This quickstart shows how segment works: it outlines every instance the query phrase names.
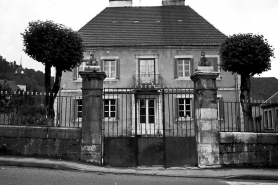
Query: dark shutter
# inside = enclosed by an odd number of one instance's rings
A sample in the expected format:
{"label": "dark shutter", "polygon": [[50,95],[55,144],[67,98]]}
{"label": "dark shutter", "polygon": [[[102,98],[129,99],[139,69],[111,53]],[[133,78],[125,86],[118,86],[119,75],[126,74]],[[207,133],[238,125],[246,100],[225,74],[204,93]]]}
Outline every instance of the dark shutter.
{"label": "dark shutter", "polygon": [[220,97],[219,100],[219,118],[224,118],[224,106],[223,97]]}
{"label": "dark shutter", "polygon": [[174,73],[174,77],[175,79],[178,78],[177,69],[177,59],[174,59],[173,63]]}
{"label": "dark shutter", "polygon": [[119,114],[120,110],[119,106],[120,108],[118,99],[115,99],[115,106],[116,110],[114,111],[116,111],[115,116],[118,121],[119,118]]}
{"label": "dark shutter", "polygon": [[116,79],[120,79],[120,61],[118,58],[116,61]]}
{"label": "dark shutter", "polygon": [[190,60],[190,66],[191,72],[190,70],[191,76],[193,74],[195,70],[194,65],[194,59],[192,57]]}
{"label": "dark shutter", "polygon": [[77,68],[74,68],[73,71],[73,80],[77,80]]}
{"label": "dark shutter", "polygon": [[174,110],[175,114],[175,118],[178,119],[179,117],[179,98],[175,98],[175,112]]}

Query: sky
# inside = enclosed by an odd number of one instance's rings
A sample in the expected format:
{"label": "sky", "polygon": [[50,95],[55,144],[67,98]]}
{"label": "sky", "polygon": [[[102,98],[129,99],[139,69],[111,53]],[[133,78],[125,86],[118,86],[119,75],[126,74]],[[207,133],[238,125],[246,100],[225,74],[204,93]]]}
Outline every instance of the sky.
{"label": "sky", "polygon": [[[22,64],[24,68],[29,68],[44,71],[44,66],[40,63],[30,58],[23,51],[23,40],[21,35],[27,27],[29,22],[39,20],[43,21],[47,20],[51,20],[56,23],[60,23],[77,31],[105,8],[109,6],[109,0],[0,0],[0,54],[8,61],[16,61],[19,65],[22,57]],[[278,0],[185,0],[185,4],[192,8],[219,30],[227,36],[239,33],[251,33],[263,35],[273,47],[276,58],[271,58],[271,70],[263,73],[259,76],[266,77],[278,77]],[[161,0],[133,0],[133,6],[161,6]]]}

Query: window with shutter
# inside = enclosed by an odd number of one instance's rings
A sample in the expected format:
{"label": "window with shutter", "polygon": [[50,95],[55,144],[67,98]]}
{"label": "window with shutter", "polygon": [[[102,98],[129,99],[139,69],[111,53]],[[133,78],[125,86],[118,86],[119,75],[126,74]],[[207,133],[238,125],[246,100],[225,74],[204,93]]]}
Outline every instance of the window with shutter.
{"label": "window with shutter", "polygon": [[120,62],[119,57],[115,56],[103,56],[105,57],[101,57],[101,63],[100,61],[101,70],[106,73],[106,80],[120,79]]}
{"label": "window with shutter", "polygon": [[115,99],[105,99],[104,102],[104,118],[109,118],[107,119],[115,118],[113,119],[117,118],[117,100]]}
{"label": "window with shutter", "polygon": [[177,112],[178,118],[191,118],[192,116],[192,103],[191,98],[177,98],[177,110],[178,108]]}
{"label": "window with shutter", "polygon": [[179,79],[189,80],[191,75],[192,75],[194,71],[194,67],[193,65],[194,63],[193,56],[175,56],[174,63],[174,78]]}

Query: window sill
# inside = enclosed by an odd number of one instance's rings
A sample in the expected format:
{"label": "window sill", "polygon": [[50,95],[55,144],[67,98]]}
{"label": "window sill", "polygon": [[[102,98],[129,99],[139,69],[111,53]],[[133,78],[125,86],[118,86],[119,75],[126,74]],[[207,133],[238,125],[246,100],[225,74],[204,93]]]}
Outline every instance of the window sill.
{"label": "window sill", "polygon": [[81,83],[82,82],[82,78],[79,78],[73,81],[76,83]]}
{"label": "window sill", "polygon": [[112,118],[103,118],[102,121],[108,122],[112,122],[117,121],[120,119]]}
{"label": "window sill", "polygon": [[179,77],[174,80],[191,80],[190,77]]}
{"label": "window sill", "polygon": [[190,117],[188,118],[181,117],[175,120],[176,121],[193,121],[193,118]]}
{"label": "window sill", "polygon": [[118,79],[112,78],[107,78],[103,80],[105,81],[103,82],[108,81],[118,81]]}

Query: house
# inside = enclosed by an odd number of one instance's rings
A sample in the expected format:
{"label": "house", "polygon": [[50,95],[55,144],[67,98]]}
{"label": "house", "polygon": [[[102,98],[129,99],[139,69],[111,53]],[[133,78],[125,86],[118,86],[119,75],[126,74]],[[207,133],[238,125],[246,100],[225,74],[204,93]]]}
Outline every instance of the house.
{"label": "house", "polygon": [[[135,88],[137,93],[142,94],[137,97],[138,102],[135,102],[135,96],[131,97],[125,97],[125,100],[121,100],[120,95],[107,94],[104,98],[104,120],[111,121],[117,120],[117,115],[120,115],[130,122],[134,122],[136,116],[139,122],[145,121],[147,116],[149,123],[159,121],[161,116],[161,88],[181,88],[192,89],[185,93],[180,91],[180,95],[175,95],[176,97],[168,100],[173,102],[168,110],[175,113],[180,115],[181,119],[193,117],[193,90],[194,85],[190,78],[198,66],[201,56],[203,50],[207,59],[210,62],[214,71],[220,72],[220,76],[217,78],[218,94],[219,101],[225,101],[234,102],[238,100],[239,78],[236,74],[221,71],[219,65],[220,60],[219,55],[219,44],[227,37],[196,12],[189,6],[185,6],[184,0],[175,1],[171,0],[162,0],[162,6],[148,7],[132,7],[132,0],[110,0],[110,6],[105,9],[80,29],[79,32],[83,35],[86,52],[83,54],[87,57],[91,51],[103,70],[108,77],[104,80],[104,85],[105,91],[121,91],[111,89],[116,88]],[[82,80],[78,72],[84,70],[86,64],[84,61],[79,67],[70,72],[63,73],[61,84],[64,87],[60,94],[72,96],[75,96],[71,112],[74,113],[73,120],[77,120],[81,118],[82,100],[81,94]],[[132,108],[124,112],[125,104],[129,104]],[[139,115],[135,116],[136,109]],[[125,117],[124,114],[130,114]],[[132,127],[133,133],[135,128]],[[150,129],[152,133],[152,125]]]}
{"label": "house", "polygon": [[278,89],[278,80],[274,77],[252,77],[251,80],[251,93],[250,91],[252,102],[252,116],[253,114],[256,130],[256,131],[260,131],[271,132],[278,131],[278,103],[277,95]]}
{"label": "house", "polygon": [[260,132],[264,131],[265,132],[274,132],[278,124],[278,118],[277,120],[278,112],[276,112],[276,107],[277,98],[276,100],[278,89],[278,80],[274,77],[252,77],[250,78],[251,86],[251,91],[250,91],[252,110],[252,115],[254,119],[253,128],[254,131]]}

